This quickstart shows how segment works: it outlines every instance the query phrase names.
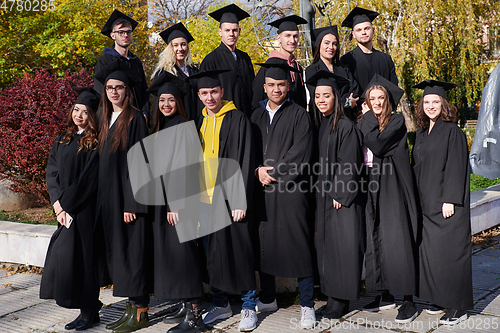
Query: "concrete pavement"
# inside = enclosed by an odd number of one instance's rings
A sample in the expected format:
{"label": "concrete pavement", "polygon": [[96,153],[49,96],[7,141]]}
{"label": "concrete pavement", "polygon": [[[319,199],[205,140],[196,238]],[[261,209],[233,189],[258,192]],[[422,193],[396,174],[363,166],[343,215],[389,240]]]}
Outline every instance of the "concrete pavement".
{"label": "concrete pavement", "polygon": [[[420,313],[413,323],[398,325],[394,320],[397,314],[397,309],[381,311],[376,313],[360,311],[361,307],[373,300],[374,295],[370,294],[351,304],[351,312],[340,321],[329,323],[318,317],[318,325],[312,332],[412,332],[432,332],[436,333],[449,332],[500,332],[500,244],[498,243],[485,249],[475,246],[473,253],[473,281],[475,305],[468,320],[456,326],[437,325],[441,315],[430,315],[423,311],[427,305],[423,300],[415,300]],[[8,271],[0,268],[0,332],[41,332],[45,333],[66,332],[64,325],[73,320],[80,311],[61,308],[52,300],[40,300],[38,296],[41,276],[36,274],[24,273],[5,276]],[[258,315],[259,320],[257,328],[254,332],[262,332],[266,333],[304,331],[299,328],[300,314],[300,305],[292,305],[285,307],[280,307],[278,311],[273,313],[263,313]],[[101,301],[106,305],[100,312],[101,321],[86,332],[112,332],[105,329],[105,324],[116,320],[124,310],[126,299],[113,297],[111,289],[102,289],[100,295]],[[166,301],[158,300],[153,298],[151,303],[150,326],[137,332],[165,332],[174,325],[163,324],[161,314],[173,304]],[[216,322],[213,332],[237,332],[240,316],[241,304],[235,297],[231,304],[235,315],[227,320]],[[318,308],[326,302],[318,301],[315,306]],[[210,303],[204,303],[203,307],[208,308]],[[397,303],[401,305],[401,299],[397,299]],[[327,324],[333,324],[329,330]]]}

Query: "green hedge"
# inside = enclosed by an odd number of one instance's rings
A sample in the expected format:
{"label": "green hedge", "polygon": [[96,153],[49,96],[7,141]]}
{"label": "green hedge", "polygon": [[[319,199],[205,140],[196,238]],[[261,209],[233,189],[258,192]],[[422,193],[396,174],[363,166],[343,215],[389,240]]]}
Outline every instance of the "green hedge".
{"label": "green hedge", "polygon": [[500,184],[500,178],[493,179],[491,180],[482,176],[474,174],[471,174],[470,181],[470,191],[472,192],[492,186],[499,184]]}

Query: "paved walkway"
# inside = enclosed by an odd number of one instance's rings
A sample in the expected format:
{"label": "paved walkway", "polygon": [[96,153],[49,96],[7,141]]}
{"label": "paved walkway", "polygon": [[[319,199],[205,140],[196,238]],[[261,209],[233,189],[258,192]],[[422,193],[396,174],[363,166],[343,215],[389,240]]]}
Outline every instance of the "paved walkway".
{"label": "paved walkway", "polygon": [[[468,320],[454,327],[437,324],[441,315],[429,315],[424,311],[426,303],[420,300],[416,300],[420,314],[413,323],[398,326],[394,319],[397,313],[396,309],[372,313],[359,310],[363,305],[369,303],[375,295],[369,295],[351,304],[351,312],[340,321],[334,322],[330,332],[436,332],[500,332],[500,247],[498,243],[486,249],[475,247],[473,253],[473,280],[475,305]],[[58,307],[53,300],[40,300],[38,296],[41,276],[27,273],[5,276],[8,270],[0,269],[0,332],[44,332],[48,333],[65,332],[64,325],[74,319],[80,311]],[[253,332],[289,332],[298,331],[307,332],[298,328],[300,317],[300,306],[293,305],[269,314],[260,314],[257,329]],[[112,332],[105,329],[105,324],[116,320],[125,309],[125,299],[113,297],[110,288],[100,292],[101,301],[105,304],[100,313],[101,323],[90,328],[86,332]],[[150,327],[138,332],[166,332],[172,325],[163,324],[161,314],[173,304],[164,301],[153,299],[151,304],[150,319]],[[240,316],[241,304],[232,303],[233,311],[236,315],[215,325],[213,332],[237,332]],[[328,332],[327,322],[318,317],[317,328],[308,332]],[[316,302],[317,309],[326,302]],[[206,309],[210,304],[202,304]]]}

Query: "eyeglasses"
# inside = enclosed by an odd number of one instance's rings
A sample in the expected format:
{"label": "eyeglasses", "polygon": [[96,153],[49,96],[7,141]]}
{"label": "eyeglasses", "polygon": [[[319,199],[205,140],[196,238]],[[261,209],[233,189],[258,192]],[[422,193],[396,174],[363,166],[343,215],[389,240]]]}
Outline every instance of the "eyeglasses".
{"label": "eyeglasses", "polygon": [[109,92],[113,91],[114,90],[116,92],[120,91],[126,87],[123,85],[118,85],[114,87],[112,86],[106,86],[106,91]]}
{"label": "eyeglasses", "polygon": [[131,30],[123,30],[121,31],[113,31],[113,33],[115,33],[119,34],[120,37],[123,37],[125,35],[132,35],[133,31]]}

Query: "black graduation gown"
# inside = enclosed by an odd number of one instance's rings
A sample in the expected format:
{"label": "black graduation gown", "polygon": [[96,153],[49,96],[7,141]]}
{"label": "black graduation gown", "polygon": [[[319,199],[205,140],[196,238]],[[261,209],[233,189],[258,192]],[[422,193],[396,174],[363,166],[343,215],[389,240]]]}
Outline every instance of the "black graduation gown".
{"label": "black graduation gown", "polygon": [[260,166],[270,166],[276,168],[267,172],[278,181],[263,187],[256,178],[255,202],[259,234],[260,271],[276,276],[297,278],[302,277],[308,277],[313,275],[313,223],[309,217],[310,187],[309,171],[313,149],[313,138],[312,125],[307,112],[300,106],[290,101],[286,101],[276,113],[270,125],[268,112],[262,107],[254,111],[251,118],[254,128],[257,156],[257,160]]}
{"label": "black graduation gown", "polygon": [[[180,244],[175,226],[170,225],[167,220],[167,214],[170,210],[167,204],[162,206],[155,206],[155,213],[153,222],[154,240],[154,293],[155,297],[166,299],[182,299],[202,297],[203,293],[202,274],[199,248],[197,240],[191,240]],[[170,117],[166,117],[161,130],[167,129],[179,124],[186,122],[179,114]],[[166,143],[170,149],[176,149],[177,145],[175,142]],[[162,182],[163,191],[166,193],[164,182]],[[180,218],[182,218],[182,211],[179,211]]]}
{"label": "black graduation gown", "polygon": [[238,49],[235,50],[237,60],[234,59],[233,55],[229,49],[225,44],[221,43],[220,45],[205,57],[201,64],[200,69],[203,70],[230,69],[231,71],[219,75],[221,85],[224,90],[223,100],[233,101],[237,109],[242,111],[249,118],[252,111],[251,105],[253,93],[252,92],[252,83],[255,76],[251,59],[248,54]]}
{"label": "black graduation gown", "polygon": [[[350,71],[346,67],[338,66],[333,65],[333,73],[348,79],[350,80],[350,84],[344,86],[340,92],[342,103],[343,107],[352,92],[354,98],[360,97],[360,90],[359,86],[357,82],[353,77]],[[323,117],[321,113],[317,108],[315,104],[315,87],[307,83],[307,88],[309,92],[310,99],[309,106],[309,113],[311,116],[314,123],[316,118],[318,120],[316,125],[319,127],[319,123]],[[306,80],[312,76],[315,73],[320,70],[330,71],[321,58],[316,62],[307,67],[305,71],[306,75]],[[344,107],[344,112],[348,114],[351,112],[350,108]]]}
{"label": "black graduation gown", "polygon": [[[188,121],[192,120],[196,120],[201,114],[201,110],[203,109],[203,105],[197,94],[197,89],[193,88],[197,85],[192,83],[192,89],[182,98],[183,105],[186,115]],[[190,76],[195,75],[199,71],[197,67],[191,66],[187,66],[187,69]],[[185,81],[188,77],[180,69],[176,64],[177,76]],[[164,72],[161,70],[155,74],[154,80]],[[155,96],[153,104],[156,108],[158,97]]]}
{"label": "black graduation gown", "polygon": [[[470,206],[469,169],[469,163],[466,136],[455,123],[445,122],[439,117],[428,136],[426,128],[422,128],[417,131],[413,153],[415,173],[423,218],[422,229],[422,237],[420,248],[419,297],[425,300],[443,307],[462,310],[473,309],[471,254]],[[442,203],[454,203],[455,214],[446,220],[442,214]]]}
{"label": "black graduation gown", "polygon": [[[149,88],[148,87],[142,63],[139,58],[134,55],[129,50],[130,60],[120,55],[118,57],[108,53],[106,53],[100,56],[95,67],[94,73],[98,73],[109,64],[118,58],[122,60],[143,79],[141,82],[132,87],[133,99],[133,106],[140,110],[141,112],[146,114],[149,119],[150,113],[149,93],[145,91]],[[102,83],[96,79],[94,79],[94,89],[101,94],[104,88]]]}
{"label": "black graduation gown", "polygon": [[370,170],[368,177],[368,201],[366,205],[367,247],[365,255],[366,275],[366,287],[368,291],[387,290],[394,295],[410,295],[415,294],[416,276],[416,247],[415,240],[417,229],[417,211],[414,188],[414,178],[410,163],[407,142],[407,133],[404,118],[401,114],[393,114],[384,130],[380,132],[376,116],[369,110],[358,123],[358,127],[363,134],[363,142],[373,153],[373,166]]}
{"label": "black graduation gown", "polygon": [[[208,235],[207,265],[210,281],[210,285],[224,291],[237,293],[244,291],[256,289],[254,249],[252,238],[253,212],[252,196],[254,183],[255,158],[253,149],[251,124],[247,117],[240,110],[233,110],[226,113],[223,119],[219,135],[219,158],[233,159],[240,165],[246,192],[246,199],[247,207],[246,216],[241,222],[234,222],[229,226]],[[219,193],[223,188],[220,176],[222,163],[219,163],[213,198],[219,198],[224,196]],[[197,130],[199,131],[203,123],[203,116],[197,120]],[[232,197],[230,189],[224,188],[228,199]],[[227,209],[237,209],[231,207],[226,199]],[[217,207],[216,202],[212,202],[212,207]],[[212,216],[216,213],[212,211]]]}
{"label": "black graduation gown", "polygon": [[50,241],[46,257],[40,288],[40,299],[55,299],[58,305],[68,308],[96,308],[99,304],[99,287],[96,280],[93,258],[94,227],[95,221],[95,193],[97,189],[98,155],[97,150],[85,152],[78,152],[81,135],[75,134],[70,143],[60,143],[65,133],[56,139],[49,156],[46,177],[47,185],[52,205],[58,200],[65,211],[73,217],[73,221],[69,229],[59,224]]}
{"label": "black graduation gown", "polygon": [[[371,63],[358,45],[356,48],[341,57],[341,63],[349,69],[355,81],[359,84],[360,90],[360,96],[363,94],[368,84],[371,80],[374,74],[377,73],[394,84],[398,85],[398,79],[396,75],[395,66],[393,61],[390,55],[379,51],[375,49],[372,49],[371,59]],[[359,105],[363,102],[360,97]]]}
{"label": "black graduation gown", "polygon": [[[288,98],[305,109],[307,105],[306,93],[304,83],[302,77],[303,70],[301,66],[297,63],[298,67],[294,66],[295,68],[299,70],[299,73],[295,73],[296,77],[295,81],[290,83],[290,88],[288,94]],[[263,86],[265,82],[265,73],[267,72],[267,68],[261,67],[252,83],[253,91],[252,107],[254,110],[260,107],[260,102],[268,98],[264,90]],[[284,64],[288,64],[286,60],[278,58],[273,57],[272,60],[273,61],[281,60]],[[267,63],[271,57],[265,62]]]}
{"label": "black graduation gown", "polygon": [[[104,232],[104,241],[103,245],[107,260],[107,268],[110,280],[109,282],[114,284],[113,291],[114,296],[127,297],[136,297],[148,295],[152,288],[151,274],[152,260],[151,249],[152,245],[151,224],[147,207],[136,202],[132,192],[127,163],[127,152],[134,144],[148,135],[148,131],[145,120],[141,113],[137,112],[128,125],[126,149],[111,152],[111,140],[114,133],[116,122],[110,128],[103,148],[100,154],[98,182],[103,185],[98,188],[97,207],[98,227],[102,227]],[[124,223],[124,212],[131,212],[136,213],[137,219],[130,223]]]}
{"label": "black graduation gown", "polygon": [[[359,170],[362,170],[363,160],[361,150],[361,135],[353,123],[349,120],[344,118],[340,119],[336,130],[332,132],[332,117],[329,116],[322,121],[320,131],[319,148],[320,152],[317,199],[315,239],[319,272],[322,292],[331,297],[349,300],[357,300],[359,293],[359,285],[363,265],[365,228],[362,199],[359,182]],[[343,206],[338,210],[333,207],[333,198]]]}

